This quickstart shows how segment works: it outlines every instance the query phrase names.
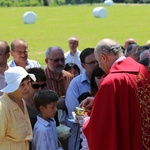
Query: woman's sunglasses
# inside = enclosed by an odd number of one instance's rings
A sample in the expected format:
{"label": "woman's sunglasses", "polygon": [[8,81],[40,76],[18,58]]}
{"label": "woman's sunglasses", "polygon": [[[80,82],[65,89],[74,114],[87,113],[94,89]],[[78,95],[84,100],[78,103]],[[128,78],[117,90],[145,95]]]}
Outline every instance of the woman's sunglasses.
{"label": "woman's sunglasses", "polygon": [[41,88],[41,89],[45,88],[47,84],[46,83],[40,84],[42,85],[38,84],[35,84],[31,83],[31,85],[33,89],[37,89]]}

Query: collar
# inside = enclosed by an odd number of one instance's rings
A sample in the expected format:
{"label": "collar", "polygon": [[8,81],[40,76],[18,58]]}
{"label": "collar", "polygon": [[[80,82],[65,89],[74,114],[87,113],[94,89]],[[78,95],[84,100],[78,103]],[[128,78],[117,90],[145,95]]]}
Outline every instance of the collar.
{"label": "collar", "polygon": [[39,122],[45,126],[47,126],[51,125],[51,121],[54,122],[54,119],[52,117],[49,121],[49,122],[42,118],[38,115],[37,118],[38,122]]}
{"label": "collar", "polygon": [[122,57],[119,59],[117,59],[117,60],[111,68],[109,72],[110,73],[119,73],[123,72],[134,73],[138,73],[140,68],[140,64],[131,58],[129,57],[126,58]]}
{"label": "collar", "polygon": [[[17,66],[13,58],[12,62],[13,66]],[[29,66],[30,65],[28,59],[26,61],[26,66]]]}
{"label": "collar", "polygon": [[[51,79],[56,80],[55,77],[55,76],[51,70],[47,67],[46,66],[45,73],[47,74],[47,78]],[[66,76],[65,72],[64,74],[65,70],[62,70],[62,72],[60,74],[59,80],[61,80],[65,78]]]}
{"label": "collar", "polygon": [[76,55],[80,52],[77,48],[76,51],[74,54],[74,55],[72,55],[72,54],[70,50],[70,55],[71,55],[73,56]]}
{"label": "collar", "polygon": [[86,82],[90,83],[90,80],[85,70],[81,75],[81,82],[88,81]]}

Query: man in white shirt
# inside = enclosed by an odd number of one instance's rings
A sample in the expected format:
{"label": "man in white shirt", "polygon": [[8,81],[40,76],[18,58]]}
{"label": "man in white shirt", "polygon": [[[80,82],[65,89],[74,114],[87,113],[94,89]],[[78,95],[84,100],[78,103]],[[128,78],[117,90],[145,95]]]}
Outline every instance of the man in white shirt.
{"label": "man in white shirt", "polygon": [[33,60],[29,60],[28,57],[28,46],[27,42],[23,39],[15,39],[11,44],[11,49],[10,53],[13,58],[8,64],[10,67],[19,66],[24,67],[22,68],[27,69],[35,67],[41,67],[41,66],[37,61]]}
{"label": "man in white shirt", "polygon": [[81,51],[78,50],[79,42],[78,38],[74,36],[72,36],[68,39],[68,43],[70,50],[69,51],[65,53],[65,64],[68,63],[74,63],[78,65],[80,69],[81,73],[82,73],[84,69],[83,68],[81,65],[80,56]]}

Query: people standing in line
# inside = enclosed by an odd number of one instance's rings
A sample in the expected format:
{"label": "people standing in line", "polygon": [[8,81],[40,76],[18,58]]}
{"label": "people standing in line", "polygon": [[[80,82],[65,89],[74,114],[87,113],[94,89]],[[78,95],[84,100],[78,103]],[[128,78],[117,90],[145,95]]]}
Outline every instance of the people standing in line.
{"label": "people standing in line", "polygon": [[33,146],[33,150],[58,150],[58,142],[57,135],[56,124],[54,118],[55,115],[57,111],[57,102],[59,98],[57,94],[54,91],[50,90],[41,90],[43,91],[38,91],[35,95],[33,99],[34,99],[34,102],[37,109],[40,113],[39,114],[37,117],[37,121],[35,124],[33,132],[33,140],[32,144]]}
{"label": "people standing in line", "polygon": [[19,66],[15,66],[17,67],[11,67],[7,70],[4,73],[5,78],[7,85],[2,90],[1,88],[1,92],[4,92],[2,96],[0,98],[0,119],[1,117],[0,126],[0,150],[29,150],[29,143],[32,139],[32,129],[30,121],[27,110],[26,105],[24,101],[24,98],[28,95],[30,88],[31,78],[34,82],[36,80],[35,76],[32,74],[28,74],[25,69]]}
{"label": "people standing in line", "polygon": [[[80,58],[82,66],[85,70],[84,72],[76,77],[71,81],[67,90],[65,101],[66,106],[68,111],[68,118],[72,118],[72,113],[79,104],[78,98],[81,94],[90,90],[90,81],[93,70],[97,63],[97,62],[95,59],[94,52],[94,48],[86,48],[81,52],[80,57]],[[68,126],[71,128],[71,136],[69,139],[68,148],[69,150],[76,149],[74,150],[79,150],[80,144],[80,132],[77,124],[67,121]]]}
{"label": "people standing in line", "polygon": [[[8,68],[7,61],[10,55],[10,48],[7,42],[6,41],[2,41],[1,39],[0,44],[0,89],[4,88],[6,85],[5,78],[4,77],[4,73]],[[0,92],[0,95],[2,95],[2,92]]]}
{"label": "people standing in line", "polygon": [[8,64],[10,67],[19,66],[20,66],[26,69],[34,67],[41,67],[41,66],[36,60],[32,60],[28,59],[28,44],[24,39],[20,39],[21,38],[17,39],[14,39],[16,40],[12,41],[11,45],[11,49],[10,53],[13,58]]}
{"label": "people standing in line", "polygon": [[[46,88],[54,91],[58,94],[59,98],[59,99],[57,102],[58,113],[56,113],[55,117],[56,121],[56,125],[59,126],[59,122],[63,124],[66,124],[65,115],[62,116],[61,114],[66,114],[67,108],[66,110],[65,99],[66,92],[70,82],[73,78],[73,75],[70,73],[64,70],[65,62],[64,52],[62,48],[58,46],[52,46],[47,49],[45,53],[45,61],[47,65],[45,69],[46,78],[47,78],[46,82],[47,84]],[[64,149],[67,150],[68,148],[68,139],[64,140],[59,139]]]}
{"label": "people standing in line", "polygon": [[[150,93],[149,95],[150,81],[150,77],[148,72],[145,67],[129,57],[125,58],[122,51],[122,47],[117,42],[110,39],[103,39],[97,43],[94,54],[99,65],[104,71],[107,75],[103,80],[101,84],[100,88],[93,101],[91,101],[90,105],[92,105],[92,110],[90,118],[85,123],[83,127],[83,131],[87,139],[89,148],[91,150],[98,150],[102,149],[111,150],[130,150],[128,149],[137,150],[145,150],[150,149],[149,140],[150,142],[149,114],[150,112],[149,107]],[[90,101],[83,101],[80,106],[87,108],[86,106]]]}
{"label": "people standing in line", "polygon": [[73,63],[68,63],[66,64],[65,65],[64,70],[68,71],[69,72],[75,77],[79,75],[80,73],[80,69],[77,64]]}
{"label": "people standing in line", "polygon": [[79,43],[79,39],[75,36],[71,36],[68,40],[68,45],[70,50],[65,53],[65,64],[70,63],[74,63],[78,65],[80,69],[80,71],[82,74],[84,70],[81,64],[80,57],[80,53],[82,52],[78,49]]}

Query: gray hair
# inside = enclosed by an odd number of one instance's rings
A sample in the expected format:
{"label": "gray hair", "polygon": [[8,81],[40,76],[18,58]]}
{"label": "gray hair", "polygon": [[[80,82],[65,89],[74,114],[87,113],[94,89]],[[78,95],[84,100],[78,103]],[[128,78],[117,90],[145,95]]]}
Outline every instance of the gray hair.
{"label": "gray hair", "polygon": [[48,58],[52,50],[57,50],[55,49],[62,51],[60,52],[64,53],[63,49],[61,47],[57,46],[51,46],[53,47],[49,47],[45,52],[45,57]]}
{"label": "gray hair", "polygon": [[97,53],[104,52],[108,54],[111,54],[116,55],[121,52],[123,52],[123,49],[121,45],[116,42],[115,41],[112,45],[112,43],[104,42],[99,42],[96,47],[95,50]]}

